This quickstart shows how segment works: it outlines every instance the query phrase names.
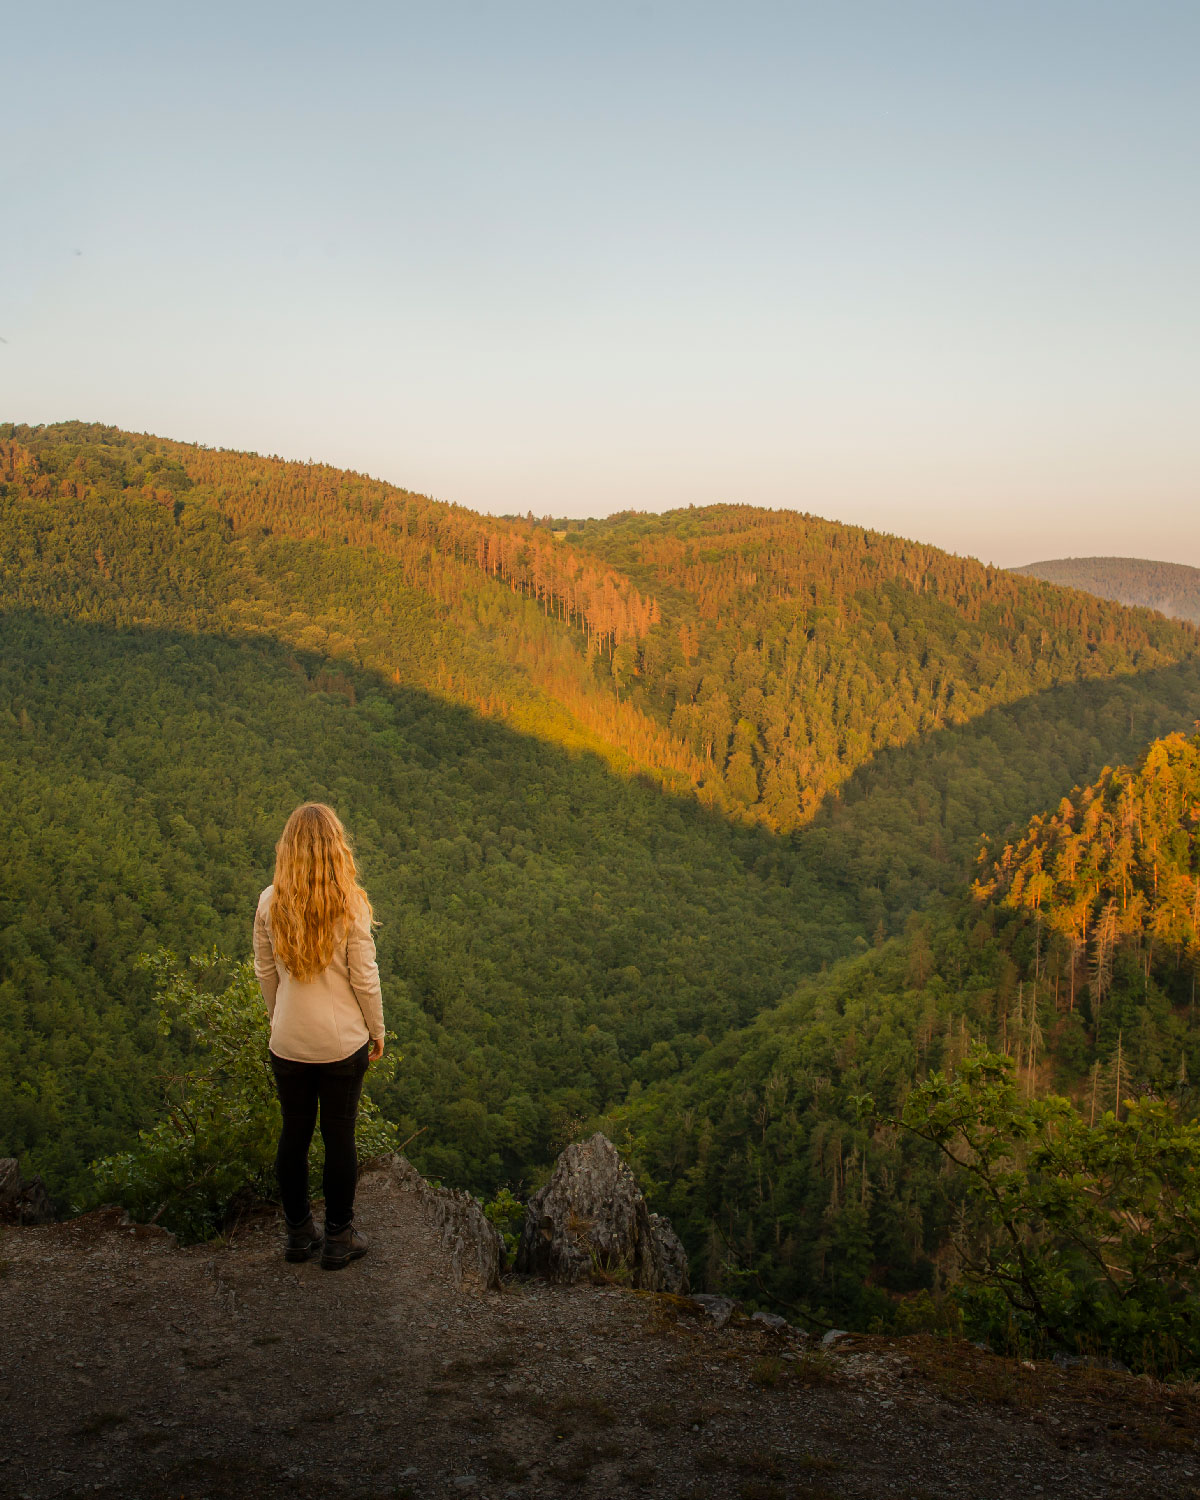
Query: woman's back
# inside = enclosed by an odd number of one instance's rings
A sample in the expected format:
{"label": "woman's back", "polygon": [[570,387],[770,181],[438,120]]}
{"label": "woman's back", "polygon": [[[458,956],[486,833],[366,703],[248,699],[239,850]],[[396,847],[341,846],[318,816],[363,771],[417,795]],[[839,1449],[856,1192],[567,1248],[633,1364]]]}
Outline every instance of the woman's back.
{"label": "woman's back", "polygon": [[255,915],[253,935],[255,971],[271,1014],[271,1051],[279,1057],[302,1062],[332,1062],[346,1057],[369,1040],[384,1035],[381,989],[373,939],[363,913],[344,923],[326,969],[305,980],[292,975],[276,954],[271,928],[272,884],[261,893]]}

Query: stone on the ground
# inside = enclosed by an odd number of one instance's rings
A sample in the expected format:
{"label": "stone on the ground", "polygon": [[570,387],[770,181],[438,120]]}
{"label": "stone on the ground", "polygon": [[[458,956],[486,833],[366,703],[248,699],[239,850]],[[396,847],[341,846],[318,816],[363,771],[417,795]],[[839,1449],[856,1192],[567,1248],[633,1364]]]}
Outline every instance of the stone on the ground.
{"label": "stone on the ground", "polygon": [[651,1213],[630,1169],[606,1137],[598,1132],[589,1141],[573,1143],[560,1155],[549,1182],[529,1201],[516,1259],[516,1270],[560,1282],[575,1282],[596,1272],[627,1277],[634,1288],[675,1293],[687,1291],[687,1265],[685,1251],[667,1220]]}
{"label": "stone on the ground", "polygon": [[465,1192],[433,1186],[401,1155],[394,1155],[388,1164],[394,1177],[401,1187],[416,1198],[423,1214],[439,1230],[443,1246],[448,1250],[452,1277],[458,1287],[477,1291],[498,1290],[504,1257],[503,1244],[498,1232],[486,1217],[479,1201]]}
{"label": "stone on the ground", "polygon": [[712,1319],[718,1329],[726,1326],[737,1310],[737,1303],[734,1299],[714,1294],[695,1294],[692,1299],[701,1306],[706,1316]]}

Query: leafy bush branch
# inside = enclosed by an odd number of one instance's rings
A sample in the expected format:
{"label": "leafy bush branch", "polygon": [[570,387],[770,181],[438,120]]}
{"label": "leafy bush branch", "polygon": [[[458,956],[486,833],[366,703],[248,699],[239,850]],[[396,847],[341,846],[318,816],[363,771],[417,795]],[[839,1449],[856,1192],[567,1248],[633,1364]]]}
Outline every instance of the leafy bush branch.
{"label": "leafy bush branch", "polygon": [[[203,1240],[221,1232],[241,1207],[275,1197],[274,1159],[280,1125],[279,1107],[268,1058],[269,1023],[250,961],[229,964],[214,951],[185,965],[165,951],[143,961],[155,977],[160,1034],[180,1040],[184,1059],[179,1071],[163,1076],[163,1114],[131,1150],[94,1163],[92,1202],[118,1202],[136,1219],[161,1223],[187,1241]],[[395,1149],[396,1131],[366,1094],[360,1108],[356,1137],[360,1157],[369,1158]],[[371,1085],[387,1081],[399,1060],[393,1052],[371,1068]],[[317,1132],[311,1157],[314,1181],[319,1177],[324,1152]]]}
{"label": "leafy bush branch", "polygon": [[[950,1074],[936,1072],[910,1092],[900,1116],[888,1122],[936,1146],[962,1175],[967,1191],[954,1239],[963,1275],[959,1292],[968,1324],[996,1341],[1106,1355],[1157,1373],[1200,1370],[1200,1124],[1182,1118],[1174,1102],[1153,1096],[1125,1101],[1123,1118],[1110,1111],[1090,1126],[1066,1098],[1023,1098],[1010,1058],[977,1047]],[[859,1108],[878,1119],[873,1102],[864,1097]]]}

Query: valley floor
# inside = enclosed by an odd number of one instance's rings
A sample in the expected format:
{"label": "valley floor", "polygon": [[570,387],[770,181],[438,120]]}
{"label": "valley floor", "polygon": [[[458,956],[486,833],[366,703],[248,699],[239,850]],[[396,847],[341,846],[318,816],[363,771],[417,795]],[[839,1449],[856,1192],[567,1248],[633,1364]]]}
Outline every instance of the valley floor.
{"label": "valley floor", "polygon": [[719,1329],[695,1302],[609,1287],[560,1288],[522,1280],[481,1296],[456,1287],[437,1233],[390,1170],[364,1175],[358,1220],[374,1243],[369,1257],[337,1274],[283,1262],[275,1224],[260,1218],[240,1227],[228,1246],[179,1249],[160,1231],[130,1228],[112,1211],[53,1226],[5,1230],[0,1241],[0,1496],[148,1499],[240,1496],[516,1499],[520,1497],[731,1497],[735,1500],[815,1500],[819,1497],[1003,1500],[1013,1497],[1200,1497],[1196,1394],[1098,1370],[1027,1367],[937,1340],[843,1339],[823,1353],[798,1334],[736,1320]]}

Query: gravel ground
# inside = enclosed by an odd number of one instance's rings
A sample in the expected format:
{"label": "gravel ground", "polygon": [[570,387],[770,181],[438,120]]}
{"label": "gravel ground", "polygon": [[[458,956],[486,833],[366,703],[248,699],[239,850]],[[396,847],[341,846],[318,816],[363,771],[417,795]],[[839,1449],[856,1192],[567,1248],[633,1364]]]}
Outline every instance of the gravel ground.
{"label": "gravel ground", "polygon": [[823,1497],[986,1500],[1032,1497],[1200,1500],[1197,1393],[1107,1372],[1027,1366],[933,1339],[845,1338],[823,1352],[799,1334],[735,1320],[719,1330],[695,1302],[616,1288],[508,1281],[502,1291],[473,1297],[455,1287],[442,1245],[410,1196],[388,1172],[372,1172],[360,1184],[359,1223],[373,1241],[370,1255],[337,1274],[283,1262],[277,1225],[265,1217],[242,1225],[227,1246],[180,1249],[162,1232],[123,1225],[114,1211],[45,1227],[6,1230],[0,1240],[0,1496],[180,1500],[241,1496],[522,1499],[526,1497],[732,1497],[736,1500],[819,1500]]}

